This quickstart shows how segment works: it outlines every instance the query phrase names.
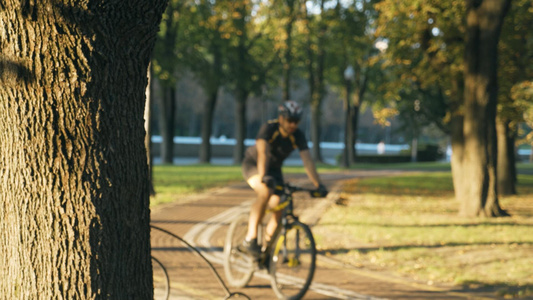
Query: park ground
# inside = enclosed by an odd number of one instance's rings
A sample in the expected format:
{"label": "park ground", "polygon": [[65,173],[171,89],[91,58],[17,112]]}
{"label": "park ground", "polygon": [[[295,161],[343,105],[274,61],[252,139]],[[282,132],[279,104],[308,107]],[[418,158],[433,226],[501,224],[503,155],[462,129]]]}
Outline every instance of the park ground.
{"label": "park ground", "polygon": [[[459,291],[496,299],[520,298],[525,299],[533,298],[533,274],[532,270],[533,237],[530,232],[533,224],[533,175],[527,175],[533,168],[526,166],[520,169],[526,174],[519,176],[518,195],[501,197],[502,206],[511,213],[512,217],[492,219],[464,219],[457,216],[458,205],[453,198],[453,189],[450,176],[446,166],[426,166],[422,168],[404,167],[376,176],[344,178],[335,197],[313,226],[320,254],[324,257],[353,269],[391,278],[419,287]],[[238,167],[226,166],[156,166],[154,174],[157,189],[163,192],[156,197],[175,199],[173,203],[193,201],[206,191],[217,190],[213,186],[240,181]],[[338,174],[347,172],[328,168],[321,168],[320,173]],[[299,174],[303,170],[294,168],[287,173]],[[219,183],[209,183],[205,174]],[[356,175],[364,172],[360,170],[351,170]],[[179,188],[177,182],[182,182],[183,186]],[[194,184],[195,179],[202,184]]]}

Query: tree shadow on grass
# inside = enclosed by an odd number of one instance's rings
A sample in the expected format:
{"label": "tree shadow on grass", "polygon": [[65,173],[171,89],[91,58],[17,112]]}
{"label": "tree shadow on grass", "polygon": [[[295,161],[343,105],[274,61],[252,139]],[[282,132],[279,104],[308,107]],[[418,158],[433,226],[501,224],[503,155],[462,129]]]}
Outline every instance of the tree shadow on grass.
{"label": "tree shadow on grass", "polygon": [[[509,245],[510,243],[496,242],[477,242],[473,243],[451,243],[428,245],[406,245],[386,246],[366,247],[346,248],[328,249],[316,251],[318,255],[327,255],[344,254],[348,253],[352,251],[357,251],[362,254],[365,254],[376,251],[397,251],[409,249],[417,249],[421,248],[430,249],[437,249],[445,247],[462,247],[475,245],[478,246],[502,246]],[[515,243],[512,243],[518,246],[533,246],[533,243],[529,242],[519,242]]]}
{"label": "tree shadow on grass", "polygon": [[504,283],[499,283],[489,284],[481,282],[473,281],[468,281],[470,282],[465,282],[460,286],[452,290],[452,292],[463,293],[475,294],[480,295],[487,295],[495,297],[498,299],[533,299],[533,285],[511,285]]}

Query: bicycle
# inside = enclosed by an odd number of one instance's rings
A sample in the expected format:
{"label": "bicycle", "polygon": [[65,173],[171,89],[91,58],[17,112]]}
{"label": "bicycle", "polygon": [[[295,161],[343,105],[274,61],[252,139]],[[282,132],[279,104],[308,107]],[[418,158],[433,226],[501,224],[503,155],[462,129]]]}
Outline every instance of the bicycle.
{"label": "bicycle", "polygon": [[[284,191],[279,205],[266,212],[273,212],[282,211],[281,221],[269,242],[260,241],[263,246],[261,256],[257,260],[238,249],[245,237],[248,224],[248,213],[243,213],[237,216],[230,224],[226,237],[224,249],[224,271],[229,284],[234,287],[245,287],[250,281],[255,271],[264,269],[269,273],[273,290],[279,299],[301,299],[308,290],[314,275],[316,264],[316,248],[314,239],[309,226],[301,222],[293,212],[293,193],[300,191],[309,191],[312,197],[324,197],[325,195],[313,190],[285,183],[282,187]],[[262,236],[263,225],[259,225],[258,236]]]}

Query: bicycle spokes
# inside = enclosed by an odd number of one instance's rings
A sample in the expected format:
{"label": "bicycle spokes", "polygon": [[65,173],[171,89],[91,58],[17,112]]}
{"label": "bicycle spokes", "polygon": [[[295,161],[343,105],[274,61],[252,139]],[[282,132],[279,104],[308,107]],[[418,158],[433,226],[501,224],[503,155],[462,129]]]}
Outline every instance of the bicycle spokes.
{"label": "bicycle spokes", "polygon": [[250,281],[254,271],[253,264],[253,259],[248,255],[240,251],[237,247],[241,244],[245,237],[247,225],[247,216],[244,214],[235,219],[230,226],[227,233],[224,251],[224,269],[226,278],[231,286],[238,287],[243,287]]}
{"label": "bicycle spokes", "polygon": [[314,240],[308,227],[304,224],[296,221],[288,230],[281,232],[274,241],[275,243],[272,252],[272,256],[270,272],[273,288],[279,298],[284,299],[299,299],[305,294],[311,282],[314,273],[316,256],[316,252]]}

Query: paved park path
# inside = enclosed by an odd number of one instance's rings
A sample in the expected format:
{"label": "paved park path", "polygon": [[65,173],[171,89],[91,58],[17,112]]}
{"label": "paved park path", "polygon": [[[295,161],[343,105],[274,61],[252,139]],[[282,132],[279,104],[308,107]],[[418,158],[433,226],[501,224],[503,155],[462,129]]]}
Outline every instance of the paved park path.
{"label": "paved park path", "polygon": [[[250,203],[254,198],[254,192],[243,182],[189,197],[172,204],[159,206],[151,211],[152,224],[181,237],[194,246],[212,263],[220,277],[225,281],[222,265],[222,252],[226,231],[231,220],[241,211],[248,211]],[[317,268],[311,288],[303,299],[492,299],[488,295],[468,293],[425,285],[388,275],[363,270],[319,254],[317,260]],[[162,231],[152,229],[152,254],[165,268],[169,274],[171,289],[170,299],[223,299],[227,294],[208,265],[200,257],[175,238]],[[312,199],[302,193],[295,195],[296,213],[305,222],[312,226],[319,220],[320,216],[338,197],[337,189],[342,181],[350,178],[368,176],[385,176],[392,173],[385,171],[348,171],[344,173],[322,173],[321,178],[332,191],[327,199]],[[231,292],[239,291],[247,295],[252,299],[275,299],[267,273],[256,273],[248,287],[240,289],[228,287]],[[156,299],[160,299],[164,288],[164,270],[154,263],[154,273],[156,292]],[[309,184],[305,177],[295,175],[286,179],[294,183]]]}

